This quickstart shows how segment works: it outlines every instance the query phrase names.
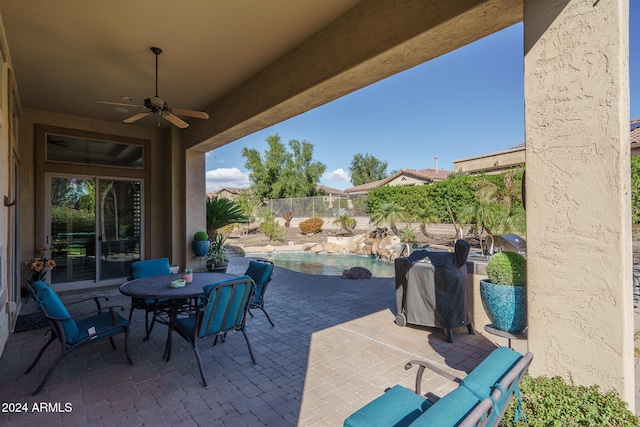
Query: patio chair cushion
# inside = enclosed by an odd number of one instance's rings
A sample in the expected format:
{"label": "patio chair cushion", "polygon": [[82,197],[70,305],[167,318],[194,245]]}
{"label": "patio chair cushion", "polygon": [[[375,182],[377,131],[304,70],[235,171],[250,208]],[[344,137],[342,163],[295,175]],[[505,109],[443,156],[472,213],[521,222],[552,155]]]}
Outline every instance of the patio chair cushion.
{"label": "patio chair cushion", "polygon": [[253,300],[258,303],[261,301],[263,289],[264,289],[263,285],[265,285],[270,280],[273,270],[274,266],[270,263],[254,261],[250,261],[249,265],[245,273],[253,279],[256,285],[256,291]]}
{"label": "patio chair cushion", "polygon": [[401,427],[408,426],[428,409],[432,406],[431,402],[419,396],[410,390],[400,385],[395,385],[383,394],[353,414],[344,421],[344,427],[384,427],[388,426]]}
{"label": "patio chair cushion", "polygon": [[158,259],[153,259],[134,262],[131,265],[131,277],[135,279],[152,276],[159,275],[171,274],[168,258],[156,258]]}
{"label": "patio chair cushion", "polygon": [[425,426],[452,427],[458,425],[460,422],[480,401],[476,396],[464,387],[458,387],[440,399],[414,421],[410,426]]}
{"label": "patio chair cushion", "polygon": [[480,400],[489,397],[495,386],[523,356],[519,353],[506,347],[500,347],[494,351],[486,358],[463,379],[460,385],[467,389],[472,393]]}
{"label": "patio chair cushion", "polygon": [[[89,330],[91,327],[95,328],[96,338],[102,338],[117,334],[124,331],[124,327],[128,325],[128,321],[119,314],[115,313],[115,325],[114,324],[114,319],[111,312],[104,312],[81,320],[76,322],[79,333],[76,338],[76,342],[83,340],[89,336]],[[114,328],[105,332],[101,332],[116,325],[122,326],[119,328]]]}
{"label": "patio chair cushion", "polygon": [[[204,318],[202,324],[202,328],[199,334],[199,338],[203,338],[207,332],[206,327],[212,314],[214,316],[208,331],[209,334],[215,334],[219,331],[232,327],[236,319],[234,316],[229,316],[225,321],[229,324],[222,325],[226,312],[221,310],[213,311],[213,307],[207,304],[209,293],[217,286],[227,283],[245,280],[251,281],[250,277],[246,275],[235,278],[210,284],[203,287],[203,293],[200,298],[200,305],[205,308]],[[193,333],[195,328],[196,316],[192,316],[185,318],[181,318],[176,321],[183,331],[188,334],[189,338],[193,339]],[[241,299],[242,295],[236,294],[229,309],[229,312],[236,312],[240,309]],[[222,288],[219,304],[225,307],[229,298],[231,297],[229,288]],[[210,296],[215,299],[215,294]]]}
{"label": "patio chair cushion", "polygon": [[56,293],[43,281],[36,281],[30,285],[36,294],[38,299],[41,303],[48,316],[60,319],[61,324],[63,328],[66,342],[70,344],[77,342],[77,338],[79,334],[79,330],[75,321],[71,318],[70,314]]}

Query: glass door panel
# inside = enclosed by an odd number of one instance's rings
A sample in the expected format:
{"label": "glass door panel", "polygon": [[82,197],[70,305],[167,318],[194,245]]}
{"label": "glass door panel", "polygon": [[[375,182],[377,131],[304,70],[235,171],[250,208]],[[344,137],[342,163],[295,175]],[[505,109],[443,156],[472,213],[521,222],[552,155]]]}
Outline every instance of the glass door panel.
{"label": "glass door panel", "polygon": [[100,281],[125,277],[129,275],[131,262],[140,259],[141,204],[141,181],[126,181],[99,179],[99,239]]}
{"label": "glass door panel", "polygon": [[96,179],[66,178],[55,177],[50,180],[50,219],[51,257],[55,260],[57,265],[51,272],[51,284],[95,280],[96,276],[95,236],[96,222],[95,202],[96,198]]}

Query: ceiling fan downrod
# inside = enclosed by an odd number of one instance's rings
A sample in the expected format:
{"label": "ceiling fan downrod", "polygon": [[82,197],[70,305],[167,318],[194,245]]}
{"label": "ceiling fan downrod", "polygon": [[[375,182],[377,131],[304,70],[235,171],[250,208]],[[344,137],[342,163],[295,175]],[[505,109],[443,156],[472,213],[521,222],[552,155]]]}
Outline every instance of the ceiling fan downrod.
{"label": "ceiling fan downrod", "polygon": [[163,52],[161,48],[155,47],[150,47],[151,51],[155,54],[156,62],[156,79],[155,96],[158,97],[158,59],[159,55]]}

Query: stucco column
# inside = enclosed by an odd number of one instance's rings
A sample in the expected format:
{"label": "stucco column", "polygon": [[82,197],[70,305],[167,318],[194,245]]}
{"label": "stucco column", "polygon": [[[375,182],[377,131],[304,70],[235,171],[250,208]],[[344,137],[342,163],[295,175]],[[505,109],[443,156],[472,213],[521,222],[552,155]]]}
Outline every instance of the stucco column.
{"label": "stucco column", "polygon": [[572,376],[578,384],[599,384],[606,390],[616,388],[634,411],[632,263],[630,200],[629,92],[628,87],[628,0],[529,0],[524,2],[525,54],[524,66],[525,94],[528,265],[529,349],[535,354],[531,374]]}
{"label": "stucco column", "polygon": [[185,195],[184,211],[185,225],[185,232],[183,236],[185,248],[185,260],[181,265],[193,268],[200,268],[199,259],[195,257],[192,247],[192,242],[195,232],[201,230],[206,231],[206,212],[205,207],[206,193],[205,170],[205,153],[193,149],[185,150]]}

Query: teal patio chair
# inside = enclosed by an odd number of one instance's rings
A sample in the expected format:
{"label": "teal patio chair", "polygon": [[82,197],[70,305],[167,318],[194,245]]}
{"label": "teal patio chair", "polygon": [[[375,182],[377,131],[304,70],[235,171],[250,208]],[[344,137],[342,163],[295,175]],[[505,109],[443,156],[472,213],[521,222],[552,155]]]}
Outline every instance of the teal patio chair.
{"label": "teal patio chair", "polygon": [[260,309],[265,315],[272,327],[275,326],[274,325],[264,307],[264,297],[266,292],[267,286],[271,280],[274,267],[273,262],[263,259],[259,259],[250,261],[249,265],[245,273],[254,280],[256,288],[254,295],[249,306],[249,313],[253,318],[253,315],[250,310],[253,309]]}
{"label": "teal patio chair", "polygon": [[[37,355],[35,359],[25,372],[27,375],[34,368],[50,344],[56,340],[60,341],[61,353],[55,360],[47,372],[44,378],[32,395],[37,395],[46,384],[54,370],[65,357],[76,350],[90,345],[108,338],[115,351],[116,347],[113,337],[124,332],[124,348],[129,364],[134,364],[128,352],[128,343],[129,321],[114,311],[115,306],[102,308],[97,298],[88,298],[96,300],[97,308],[95,314],[77,321],[73,318],[56,293],[44,281],[37,281],[29,285],[29,289],[36,302],[37,309],[41,312],[48,321],[51,327],[51,337]],[[87,299],[74,302],[75,303],[86,301]],[[125,307],[119,307],[122,311]]]}
{"label": "teal patio chair", "polygon": [[245,275],[237,278],[208,285],[203,288],[203,294],[199,298],[199,307],[194,316],[177,319],[173,330],[190,343],[195,354],[204,386],[207,386],[202,360],[198,348],[198,343],[207,338],[214,338],[214,347],[219,338],[224,338],[229,331],[239,331],[243,333],[253,365],[255,360],[251,346],[245,330],[246,315],[248,311],[249,303],[254,293],[255,284],[249,276]]}
{"label": "teal patio chair", "polygon": [[[409,369],[414,365],[418,366],[415,393],[400,385],[396,385],[354,413],[344,421],[344,427],[388,427],[429,426],[448,427],[497,426],[514,394],[519,403],[516,413],[516,422],[519,417],[525,418],[520,411],[520,397],[519,384],[527,371],[533,357],[531,353],[524,355],[506,347],[500,347],[495,350],[470,373],[464,379],[460,379],[424,361],[412,361],[406,364],[405,369]],[[458,387],[433,403],[421,396],[421,382],[425,367],[453,381],[460,383]]]}
{"label": "teal patio chair", "polygon": [[[148,341],[158,316],[161,306],[168,300],[159,300],[140,298],[132,298],[130,314],[128,319],[130,324],[134,309],[140,309],[145,311],[145,336],[144,341]],[[131,263],[131,280],[136,279],[159,275],[171,274],[170,266],[168,257],[138,261]],[[148,321],[151,315],[151,322]],[[166,323],[164,320],[160,323]]]}

